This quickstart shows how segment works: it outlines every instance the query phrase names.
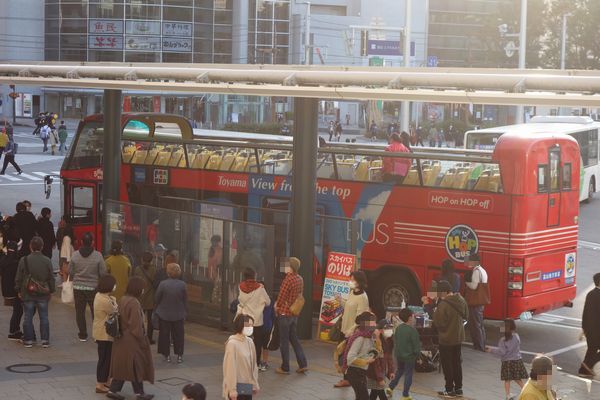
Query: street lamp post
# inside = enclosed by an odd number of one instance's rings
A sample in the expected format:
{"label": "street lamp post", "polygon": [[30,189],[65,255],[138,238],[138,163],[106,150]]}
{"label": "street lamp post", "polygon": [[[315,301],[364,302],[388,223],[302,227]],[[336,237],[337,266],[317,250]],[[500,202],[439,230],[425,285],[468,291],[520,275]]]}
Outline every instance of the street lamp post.
{"label": "street lamp post", "polygon": [[305,56],[304,65],[310,65],[311,46],[310,42],[311,16],[311,2],[300,2],[296,4],[306,4],[307,8],[305,20],[305,46],[304,48],[305,52]]}
{"label": "street lamp post", "polygon": [[[519,49],[519,66],[518,66],[521,70],[526,68],[526,42],[527,20],[527,14],[528,0],[521,0],[520,30]],[[524,123],[524,106],[521,105],[517,107],[516,123]]]}
{"label": "street lamp post", "polygon": [[[411,34],[412,26],[411,28],[412,12],[412,0],[406,0],[405,16],[404,39],[404,67],[410,67],[411,45]],[[404,131],[409,132],[410,116],[410,101],[403,101],[401,108],[401,129]]]}
{"label": "street lamp post", "polygon": [[573,15],[571,13],[567,13],[562,15],[562,35],[561,52],[560,69],[563,70],[565,69],[566,52],[567,30],[567,18]]}

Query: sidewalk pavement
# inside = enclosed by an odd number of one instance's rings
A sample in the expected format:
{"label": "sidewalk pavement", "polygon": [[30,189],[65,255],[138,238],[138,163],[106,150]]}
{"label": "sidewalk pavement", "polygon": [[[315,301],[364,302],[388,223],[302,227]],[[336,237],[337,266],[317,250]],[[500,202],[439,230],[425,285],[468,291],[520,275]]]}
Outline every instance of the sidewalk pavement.
{"label": "sidewalk pavement", "polygon": [[[15,341],[0,340],[4,368],[0,370],[0,400],[17,399],[47,400],[104,399],[104,395],[94,394],[95,372],[97,356],[95,343],[91,340],[84,343],[78,341],[73,306],[61,304],[56,295],[50,304],[51,348],[44,349],[37,345],[28,350]],[[146,384],[146,392],[155,394],[157,399],[181,399],[181,389],[187,382],[201,382],[208,390],[208,399],[221,399],[223,348],[229,333],[188,322],[186,326],[186,345],[183,365],[165,363],[161,356],[154,354],[156,381],[154,385]],[[270,360],[271,369],[259,375],[261,390],[256,399],[273,400],[350,400],[354,398],[351,388],[334,389],[332,385],[340,379],[332,367],[332,345],[314,340],[302,342],[308,358],[310,371],[306,374],[276,375],[274,369],[280,361],[279,352],[272,352]],[[464,385],[465,399],[504,399],[503,386],[499,379],[500,362],[492,356],[472,350],[465,346],[463,350]],[[563,399],[600,399],[600,382],[592,382],[558,372],[554,381],[559,393]],[[443,375],[437,372],[415,375],[413,387],[413,399],[424,400],[437,398],[436,391],[443,387]],[[41,364],[50,367],[48,371],[36,373],[14,373],[5,368],[16,364]],[[0,309],[0,323],[6,334],[11,310],[8,306]],[[133,391],[127,383],[122,393],[133,399]],[[20,370],[31,371],[42,367],[26,365]],[[395,391],[394,399],[400,398],[400,393]],[[88,314],[88,324],[91,333],[91,321]],[[591,384],[591,394],[587,388],[587,383]]]}

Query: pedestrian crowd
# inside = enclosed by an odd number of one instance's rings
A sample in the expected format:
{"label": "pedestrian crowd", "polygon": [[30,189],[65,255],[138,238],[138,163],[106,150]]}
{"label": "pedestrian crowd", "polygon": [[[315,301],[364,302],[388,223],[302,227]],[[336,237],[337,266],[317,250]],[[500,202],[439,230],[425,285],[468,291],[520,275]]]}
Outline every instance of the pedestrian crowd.
{"label": "pedestrian crowd", "polygon": [[[22,342],[24,348],[32,348],[39,340],[33,322],[34,314],[38,314],[40,347],[50,347],[49,299],[60,286],[62,302],[74,302],[74,320],[80,342],[88,341],[86,311],[89,307],[92,320],[92,335],[97,347],[97,356],[95,392],[113,399],[125,399],[121,392],[125,383],[129,381],[138,400],[153,399],[153,395],[145,392],[144,382],[154,383],[155,375],[151,346],[157,344],[156,350],[167,364],[173,362],[171,350],[178,364],[184,363],[185,321],[188,314],[188,294],[176,251],[170,251],[159,261],[151,251],[143,252],[139,261],[124,253],[123,243],[117,240],[111,243],[109,254],[105,258],[95,247],[94,236],[88,232],[76,239],[73,229],[63,217],[55,234],[51,209],[43,208],[38,218],[31,212],[31,203],[27,200],[17,203],[15,215],[2,218],[0,226],[0,267],[2,294],[6,305],[13,308],[7,338]],[[463,397],[462,347],[467,326],[475,350],[492,354],[500,358],[500,378],[504,385],[506,399],[514,398],[510,391],[512,381],[519,385],[521,400],[556,399],[556,394],[551,390],[553,360],[544,356],[535,357],[528,374],[521,356],[520,341],[515,320],[505,319],[497,347],[487,346],[483,320],[484,307],[490,303],[488,276],[478,253],[465,258],[465,272],[462,278],[455,270],[452,260],[443,261],[440,275],[422,301],[423,307],[407,306],[404,298],[400,309],[378,317],[369,306],[367,275],[361,271],[352,272],[348,285],[349,292],[341,315],[329,332],[330,339],[338,343],[333,354],[335,368],[342,376],[335,388],[351,387],[357,400],[391,399],[402,380],[401,400],[410,400],[413,375],[437,361],[437,357],[425,355],[424,331],[435,331],[435,344],[445,383],[438,393],[443,398]],[[280,350],[282,363],[273,369],[277,374],[288,375],[292,373],[290,345],[294,351],[297,375],[309,371],[308,361],[298,337],[298,318],[304,305],[304,285],[299,258],[291,257],[282,264],[284,276],[275,300],[271,298],[252,263],[240,261],[242,279],[237,288],[237,297],[230,306],[233,317],[233,332],[224,345],[222,398],[234,400],[249,400],[260,392],[259,373],[269,370],[269,352]],[[596,287],[587,295],[583,318],[583,329],[589,350],[580,368],[581,375],[594,376],[594,366],[599,360],[600,344],[594,310],[600,306],[600,273],[593,276]],[[207,391],[199,383],[183,387],[182,399],[204,399]],[[58,254],[58,268],[54,268],[52,259],[55,248]],[[158,329],[158,342],[154,342],[153,331]]]}

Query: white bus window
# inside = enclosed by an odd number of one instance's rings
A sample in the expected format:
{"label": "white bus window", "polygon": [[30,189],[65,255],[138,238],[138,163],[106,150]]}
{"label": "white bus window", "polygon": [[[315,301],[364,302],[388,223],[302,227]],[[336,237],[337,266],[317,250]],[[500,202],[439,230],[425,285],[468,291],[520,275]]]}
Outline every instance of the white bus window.
{"label": "white bus window", "polygon": [[563,165],[562,174],[562,190],[563,190],[567,191],[571,189],[571,179],[572,167],[571,163],[567,163]]}
{"label": "white bus window", "polygon": [[544,193],[548,192],[548,185],[546,172],[547,168],[547,167],[546,163],[542,165],[538,165],[538,172],[537,176],[538,188],[538,193]]}

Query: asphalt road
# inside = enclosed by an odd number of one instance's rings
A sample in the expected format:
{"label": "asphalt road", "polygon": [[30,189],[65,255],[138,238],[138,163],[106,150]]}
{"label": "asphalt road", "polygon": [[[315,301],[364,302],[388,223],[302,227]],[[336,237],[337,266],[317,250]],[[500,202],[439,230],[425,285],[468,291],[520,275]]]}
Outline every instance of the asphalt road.
{"label": "asphalt road", "polygon": [[[593,287],[592,277],[594,273],[600,271],[600,228],[600,192],[590,204],[581,204],[580,215],[580,245],[578,255],[577,286],[577,297],[572,308],[564,308],[534,317],[533,321],[523,321],[518,323],[518,330],[522,340],[522,349],[527,362],[537,353],[550,353],[554,358],[559,368],[571,373],[576,374],[585,350],[585,343],[578,340],[580,332],[582,310],[586,293]],[[28,199],[33,203],[33,211],[37,214],[43,206],[53,209],[53,218],[55,225],[60,217],[60,180],[55,180],[51,197],[46,200],[43,189],[43,174],[59,171],[63,160],[63,156],[53,156],[42,153],[42,144],[40,138],[31,136],[31,128],[16,127],[15,131],[16,139],[20,146],[17,161],[25,171],[25,175],[17,176],[11,166],[6,172],[13,180],[0,176],[0,212],[13,214],[16,202]],[[495,321],[487,321],[488,345],[495,345],[500,335],[500,323]]]}

